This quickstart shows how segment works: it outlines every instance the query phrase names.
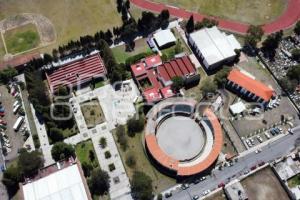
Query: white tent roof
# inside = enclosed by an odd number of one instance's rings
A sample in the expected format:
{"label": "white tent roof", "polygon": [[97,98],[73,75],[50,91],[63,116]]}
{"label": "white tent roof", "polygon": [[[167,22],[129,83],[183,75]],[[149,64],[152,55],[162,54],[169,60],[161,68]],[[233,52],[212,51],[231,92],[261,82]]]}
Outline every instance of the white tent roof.
{"label": "white tent roof", "polygon": [[176,42],[176,39],[174,35],[170,30],[171,29],[165,29],[167,30],[162,30],[154,34],[153,36],[159,47],[161,47],[167,44]]}
{"label": "white tent roof", "polygon": [[58,171],[43,178],[37,180],[31,183],[27,183],[26,185],[23,185],[24,200],[88,200],[88,199],[80,173],[77,165],[76,164],[63,169]]}
{"label": "white tent roof", "polygon": [[244,103],[240,101],[240,102],[234,104],[229,107],[229,108],[232,113],[232,114],[236,115],[234,114],[239,114],[243,112],[245,109],[246,111],[246,107]]}
{"label": "white tent roof", "polygon": [[221,32],[215,25],[214,27],[210,28],[205,28],[190,34],[190,37],[194,42],[206,60],[209,65],[211,65],[219,62],[236,55],[234,50],[237,49],[241,49],[241,47],[239,43],[235,38],[233,35],[225,35],[227,34]]}

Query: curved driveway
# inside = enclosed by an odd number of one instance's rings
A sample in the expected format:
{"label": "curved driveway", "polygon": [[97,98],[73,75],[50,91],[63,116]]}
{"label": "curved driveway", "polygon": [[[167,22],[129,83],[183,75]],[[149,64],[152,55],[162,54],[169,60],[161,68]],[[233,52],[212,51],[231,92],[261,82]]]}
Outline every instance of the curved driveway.
{"label": "curved driveway", "polygon": [[[270,23],[263,25],[263,30],[264,28],[265,33],[269,34],[281,30],[289,28],[294,24],[300,19],[300,0],[288,0],[288,4],[287,8],[283,14],[274,21]],[[184,9],[170,6],[160,3],[156,3],[149,0],[130,0],[132,3],[141,8],[147,10],[154,12],[160,12],[165,9],[169,9],[170,15],[180,18],[187,19],[193,14],[195,21],[201,21],[205,17],[210,17],[199,13],[188,11]],[[222,19],[217,17],[213,17],[219,21],[219,27],[222,29],[242,34],[246,34],[249,24],[247,24],[235,21]]]}

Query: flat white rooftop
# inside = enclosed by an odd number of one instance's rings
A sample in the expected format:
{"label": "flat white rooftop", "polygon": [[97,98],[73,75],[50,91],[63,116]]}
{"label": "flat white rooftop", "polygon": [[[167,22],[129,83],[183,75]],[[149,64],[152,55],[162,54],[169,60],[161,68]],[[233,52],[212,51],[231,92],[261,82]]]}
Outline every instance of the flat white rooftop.
{"label": "flat white rooftop", "polygon": [[239,43],[233,35],[227,35],[219,30],[215,25],[214,27],[210,28],[204,28],[198,31],[194,32],[190,34],[190,37],[194,42],[197,47],[201,52],[203,56],[209,65],[212,65],[232,57],[236,55],[235,51],[233,50],[237,49],[241,49],[241,45]]}
{"label": "flat white rooftop", "polygon": [[75,164],[65,168],[51,174],[42,178],[22,186],[23,188],[24,200],[88,200],[88,198],[83,182],[82,178],[79,171],[78,166]]}
{"label": "flat white rooftop", "polygon": [[167,30],[162,30],[154,34],[153,36],[158,46],[161,47],[170,43],[172,43],[176,42],[176,39],[174,35],[170,30],[171,29],[165,29]]}
{"label": "flat white rooftop", "polygon": [[241,102],[238,102],[230,106],[229,108],[232,113],[232,114],[237,115],[235,114],[239,114],[246,110],[246,107],[244,103],[240,101]]}

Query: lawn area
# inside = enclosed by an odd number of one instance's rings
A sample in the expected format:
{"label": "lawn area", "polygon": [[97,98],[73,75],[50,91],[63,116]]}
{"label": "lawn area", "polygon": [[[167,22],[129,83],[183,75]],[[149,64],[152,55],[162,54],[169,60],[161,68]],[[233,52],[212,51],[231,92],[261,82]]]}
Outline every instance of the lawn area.
{"label": "lawn area", "polygon": [[44,0],[11,0],[7,1],[0,1],[0,20],[21,13],[35,13],[40,14],[48,18],[53,24],[56,30],[57,40],[54,44],[42,49],[42,53],[46,51],[51,52],[53,48],[57,48],[59,45],[67,43],[70,39],[79,39],[79,37],[88,34],[95,34],[96,31],[102,30],[106,31],[108,28],[112,28],[114,26],[118,26],[122,24],[121,17],[117,12],[115,0],[85,0],[87,1],[77,0],[68,1],[54,0],[50,1]]}
{"label": "lawn area", "polygon": [[33,24],[29,24],[13,29],[12,29],[4,33],[5,42],[7,47],[8,52],[14,54],[29,50],[34,48],[38,46],[40,42],[40,37],[35,25]]}
{"label": "lawn area", "polygon": [[105,118],[101,107],[98,100],[96,99],[92,99],[94,100],[84,102],[80,104],[81,110],[85,119],[88,129],[89,128],[95,127],[98,124],[100,124],[104,122],[105,120]]}
{"label": "lawn area", "polygon": [[[173,179],[162,174],[152,165],[145,154],[142,142],[143,135],[141,134],[136,134],[135,137],[130,137],[126,136],[126,137],[128,141],[128,147],[126,151],[125,152],[121,149],[119,144],[117,143],[118,148],[128,176],[131,180],[134,170],[141,170],[149,176],[150,176],[153,182],[153,186],[154,190],[157,194],[166,189],[176,184],[176,183],[175,179]],[[136,163],[135,167],[133,168],[128,167],[125,163],[126,158],[129,154],[133,154],[135,157],[137,162]],[[115,141],[117,141],[116,139],[116,135],[114,132],[113,136],[115,137]]]}
{"label": "lawn area", "polygon": [[[75,147],[75,149],[76,155],[80,162],[82,163],[87,162],[85,163],[90,163],[94,166],[92,167],[98,167],[99,164],[97,158],[93,145],[92,141],[90,140],[88,140],[77,144]],[[91,159],[90,152],[91,150],[94,154],[94,158],[93,162]]]}
{"label": "lawn area", "polygon": [[291,188],[295,187],[300,185],[300,174],[297,175],[291,178],[286,182],[288,182],[288,186]]}
{"label": "lawn area", "polygon": [[266,23],[271,21],[275,19],[283,13],[286,7],[287,1],[285,0],[208,0],[153,0],[153,1],[167,4],[187,9],[193,11],[209,15],[222,17],[223,18],[230,19],[243,22],[257,25]]}
{"label": "lawn area", "polygon": [[147,43],[145,38],[141,39],[140,39],[136,41],[135,42],[135,46],[134,51],[130,52],[126,52],[125,49],[125,45],[123,45],[116,47],[112,49],[113,54],[116,59],[118,63],[125,63],[125,60],[128,58],[141,53],[145,52],[149,53],[152,52]]}
{"label": "lawn area", "polygon": [[213,76],[208,77],[206,73],[201,66],[199,69],[198,67],[198,72],[200,75],[200,81],[198,85],[194,87],[190,88],[185,91],[185,97],[192,98],[197,101],[199,102],[203,97],[203,95],[201,89],[203,85],[203,82],[204,84],[206,79],[210,79],[213,80]]}
{"label": "lawn area", "polygon": [[63,134],[64,138],[67,138],[77,134],[79,132],[77,127],[75,122],[74,125],[72,128],[65,129],[63,130]]}

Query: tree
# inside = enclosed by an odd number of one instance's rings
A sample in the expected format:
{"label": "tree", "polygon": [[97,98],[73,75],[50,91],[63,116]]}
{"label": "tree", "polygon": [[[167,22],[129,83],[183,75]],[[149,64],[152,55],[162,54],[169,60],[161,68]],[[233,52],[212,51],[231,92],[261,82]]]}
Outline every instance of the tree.
{"label": "tree", "polygon": [[128,11],[130,8],[130,1],[128,0],[126,1],[125,2],[125,6]]}
{"label": "tree", "polygon": [[283,36],[283,31],[278,31],[280,32],[272,33],[272,34],[267,36],[267,39],[263,41],[262,46],[262,50],[266,52],[270,53],[274,56],[275,55],[275,51],[278,47],[281,40]]}
{"label": "tree", "polygon": [[[52,128],[50,128],[49,132],[49,136],[53,142],[55,142],[62,141],[64,138],[62,130],[58,128],[54,127]],[[58,107],[57,105],[56,107]]]}
{"label": "tree", "polygon": [[152,182],[151,178],[146,174],[140,171],[135,171],[132,178],[132,182],[131,184],[132,190],[132,194],[135,199],[142,200],[151,200],[152,198],[153,189]]}
{"label": "tree", "polygon": [[141,132],[144,128],[144,123],[145,125],[144,118],[141,116],[140,115],[138,119],[135,119],[135,117],[132,118],[127,121],[127,126],[128,134],[131,138],[132,137],[136,134],[135,133]]}
{"label": "tree", "polygon": [[194,19],[192,14],[187,22],[186,27],[186,28],[187,33],[192,33],[194,30],[194,25],[195,27],[194,23]]}
{"label": "tree", "polygon": [[107,193],[110,187],[109,182],[110,179],[109,176],[107,172],[100,169],[101,168],[97,168],[92,171],[89,179],[88,180],[88,185],[92,194],[95,195],[103,195],[106,191]]}
{"label": "tree", "polygon": [[291,53],[292,53],[292,58],[295,60],[299,61],[300,59],[300,49],[296,49],[298,48],[294,49],[293,49]]}
{"label": "tree", "polygon": [[182,77],[180,76],[176,76],[171,79],[173,83],[171,87],[173,91],[178,92],[183,86],[184,88],[184,81]]}
{"label": "tree", "polygon": [[58,161],[62,159],[68,159],[70,157],[75,157],[75,151],[74,147],[70,144],[67,144],[63,142],[56,142],[52,148],[51,152],[52,158],[56,161]]}
{"label": "tree", "polygon": [[16,166],[13,165],[9,166],[3,174],[2,181],[4,185],[5,185],[7,190],[10,195],[11,196],[16,193],[19,188],[19,183],[22,179],[21,173],[19,168]]}
{"label": "tree", "polygon": [[127,166],[131,167],[132,169],[136,164],[136,159],[133,153],[129,153],[127,157],[126,156],[126,161],[125,161]]}
{"label": "tree", "polygon": [[21,149],[18,161],[18,167],[22,173],[25,177],[31,177],[37,174],[38,170],[39,169],[44,166],[43,165],[44,161],[42,157],[40,152],[36,151],[28,152],[24,149]]}
{"label": "tree", "polygon": [[289,93],[293,93],[294,92],[296,87],[298,84],[296,80],[290,80],[286,77],[283,78],[279,81],[281,86]]}
{"label": "tree", "polygon": [[117,141],[120,145],[122,150],[125,151],[126,151],[128,145],[127,142],[128,144],[127,139],[125,133],[125,127],[121,125],[122,126],[118,126],[116,130]]}
{"label": "tree", "polygon": [[107,139],[105,137],[101,137],[99,141],[99,143],[102,149],[103,147],[103,149],[106,148],[107,144]]}
{"label": "tree", "polygon": [[252,46],[252,47],[256,48],[258,42],[261,41],[262,37],[264,33],[264,32],[261,26],[258,26],[250,25],[247,31],[247,33],[245,39],[245,44],[248,45]]}
{"label": "tree", "polygon": [[95,159],[95,156],[94,151],[90,150],[89,153],[89,158],[92,163]]}
{"label": "tree", "polygon": [[205,96],[210,93],[215,93],[217,89],[217,86],[214,81],[210,80],[211,79],[206,79],[205,81],[204,79],[203,85],[201,89],[203,91],[204,95]]}
{"label": "tree", "polygon": [[89,177],[91,173],[92,169],[93,171],[93,167],[90,163],[84,162],[82,164],[82,169],[85,177]]}
{"label": "tree", "polygon": [[300,21],[298,21],[295,26],[294,30],[295,34],[300,35]]}
{"label": "tree", "polygon": [[0,71],[0,81],[5,84],[9,81],[15,76],[19,73],[17,71],[16,69],[11,67],[7,67]]}
{"label": "tree", "polygon": [[223,69],[219,70],[215,75],[214,80],[218,86],[220,88],[224,88],[225,85],[227,81],[227,77],[231,69],[230,67],[224,66]]}
{"label": "tree", "polygon": [[300,79],[300,65],[296,65],[298,66],[294,66],[289,69],[287,73],[287,77],[291,80],[296,80],[299,85]]}

